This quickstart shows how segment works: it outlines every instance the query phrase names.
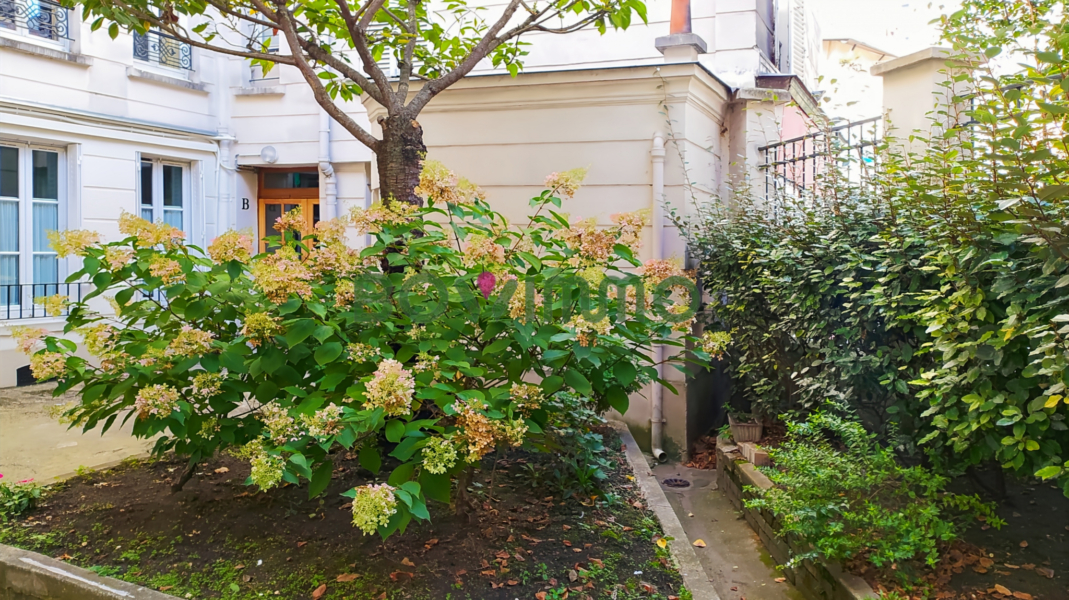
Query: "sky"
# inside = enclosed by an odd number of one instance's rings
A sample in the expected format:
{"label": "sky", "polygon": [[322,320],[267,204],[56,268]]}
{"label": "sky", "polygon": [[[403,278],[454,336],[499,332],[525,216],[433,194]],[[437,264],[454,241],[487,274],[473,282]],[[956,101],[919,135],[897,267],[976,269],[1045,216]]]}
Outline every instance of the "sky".
{"label": "sky", "polygon": [[942,14],[956,9],[958,0],[842,0],[806,0],[806,7],[814,13],[821,29],[821,38],[854,38],[876,48],[901,56],[938,44],[939,34],[937,27],[928,23]]}

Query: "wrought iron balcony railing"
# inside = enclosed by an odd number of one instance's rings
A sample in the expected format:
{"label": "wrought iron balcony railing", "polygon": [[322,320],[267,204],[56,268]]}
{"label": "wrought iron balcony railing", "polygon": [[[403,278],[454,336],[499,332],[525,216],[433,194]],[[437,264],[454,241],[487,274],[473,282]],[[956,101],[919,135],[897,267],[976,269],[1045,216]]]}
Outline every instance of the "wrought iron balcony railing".
{"label": "wrought iron balcony railing", "polygon": [[[92,282],[74,282],[68,283],[0,284],[0,321],[10,320],[44,318],[57,315],[48,315],[44,306],[34,302],[35,299],[60,294],[67,296],[71,302],[80,301],[92,288]],[[64,316],[68,314],[66,307],[59,316]]]}
{"label": "wrought iron balcony railing", "polygon": [[192,70],[192,49],[190,45],[164,33],[156,31],[148,31],[144,34],[134,32],[133,39],[134,59],[177,69]]}
{"label": "wrought iron balcony railing", "polygon": [[33,36],[56,41],[70,38],[68,10],[52,0],[0,0],[0,28],[18,31]]}

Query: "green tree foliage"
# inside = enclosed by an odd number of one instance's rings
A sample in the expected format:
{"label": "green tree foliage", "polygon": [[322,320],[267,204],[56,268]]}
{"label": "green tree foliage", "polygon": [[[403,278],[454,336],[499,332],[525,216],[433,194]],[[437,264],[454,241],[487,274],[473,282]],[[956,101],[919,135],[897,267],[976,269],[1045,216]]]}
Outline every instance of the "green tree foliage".
{"label": "green tree foliage", "polygon": [[1020,474],[1059,479],[1069,496],[1069,395],[1069,234],[1069,181],[1069,96],[1069,27],[1061,1],[965,1],[960,11],[944,17],[945,36],[959,54],[947,64],[946,92],[933,112],[930,132],[904,132],[886,145],[866,187],[853,186],[832,168],[811,196],[766,202],[740,197],[729,207],[713,205],[694,228],[692,246],[702,259],[701,276],[709,293],[725,301],[713,311],[736,340],[730,355],[745,398],[766,413],[813,408],[828,397],[850,403],[871,428],[897,420],[905,446],[916,443],[941,465],[956,469],[991,461]]}
{"label": "green tree foliage", "polygon": [[[552,175],[547,190],[531,201],[532,218],[514,226],[482,200],[482,191],[435,163],[427,163],[418,191],[429,203],[424,209],[398,202],[355,210],[349,218],[320,222],[312,231],[296,210],[279,219],[269,252],[250,257],[251,239],[237,232],[224,233],[205,251],[182,243],[182,234],[164,223],[152,224],[126,213],[120,223],[123,240],[100,244],[90,231],[68,231],[53,240],[59,253],[82,256],[83,267],[70,280],[90,279],[96,288],[71,306],[65,332],[80,334],[92,361],[76,353],[76,342],[27,329],[16,333],[38,379],[58,377],[57,394],[76,388],[81,398],[66,410],[66,419],[88,431],[132,420],[135,436],[156,438],[155,451],[189,456],[191,465],[229,447],[252,462],[251,482],[266,490],[284,482],[308,484],[310,496],[321,494],[332,478],[331,451],[358,451],[361,465],[376,474],[388,460],[393,465],[383,484],[353,489],[354,522],[366,532],[394,533],[413,518],[428,519],[426,498],[450,501],[451,481],[500,445],[554,448],[543,432],[555,422],[570,421],[552,412],[627,410],[628,395],[659,376],[651,358],[653,344],[682,345],[672,337],[694,320],[680,268],[663,261],[640,262],[633,256],[645,216],[641,214],[618,215],[614,228],[597,228],[592,221],[571,222],[557,210],[577,189],[583,170]],[[372,235],[372,244],[360,251],[348,247],[345,237],[354,230]],[[610,278],[661,293],[659,301],[630,287],[614,294]],[[104,309],[104,297],[114,294],[115,315]],[[45,302],[59,308],[66,299],[53,297]],[[558,391],[569,391],[568,400],[554,398]]]}
{"label": "green tree foliage", "polygon": [[[143,33],[152,28],[198,48],[249,59],[267,71],[278,64],[296,68],[312,91],[318,104],[354,137],[378,154],[380,182],[384,196],[407,202],[419,202],[413,192],[419,176],[419,162],[426,151],[417,117],[432,98],[467,75],[484,59],[516,76],[522,67],[527,45],[521,38],[533,32],[564,34],[592,27],[601,32],[626,28],[636,19],[646,20],[646,5],[640,0],[512,0],[490,7],[459,0],[312,0],[63,0],[66,6],[79,9],[95,30],[105,26],[114,39],[122,29]],[[352,118],[344,105],[364,94],[386,109],[388,117],[379,123],[381,134],[377,137]],[[399,68],[396,75],[383,70],[378,61],[392,56]]]}

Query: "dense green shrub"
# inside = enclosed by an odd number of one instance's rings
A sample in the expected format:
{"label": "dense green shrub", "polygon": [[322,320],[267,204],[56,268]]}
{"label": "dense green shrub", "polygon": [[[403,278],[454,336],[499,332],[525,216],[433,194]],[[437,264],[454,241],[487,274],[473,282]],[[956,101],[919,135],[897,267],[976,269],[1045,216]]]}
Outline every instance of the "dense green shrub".
{"label": "dense green shrub", "polygon": [[960,528],[962,516],[980,516],[996,528],[1002,525],[992,506],[981,502],[977,497],[945,493],[946,479],[920,467],[901,467],[890,449],[881,445],[857,422],[821,410],[810,414],[805,421],[788,423],[788,439],[781,447],[768,450],[776,467],[762,469],[777,486],[765,491],[748,488],[757,498],[745,501],[748,508],[769,509],[781,522],[780,535],[797,537],[813,546],[813,551],[794,556],[791,563],[808,557],[841,562],[862,556],[881,571],[907,573],[909,561],[921,560],[932,566],[937,562],[940,546],[954,539]]}
{"label": "dense green shrub", "polygon": [[6,482],[0,481],[0,521],[7,522],[10,518],[15,517],[36,506],[42,495],[42,487],[30,480],[23,480],[16,482]]}
{"label": "dense green shrub", "polygon": [[[832,168],[811,194],[766,202],[740,196],[728,206],[712,205],[692,227],[692,248],[701,260],[700,276],[708,293],[725,301],[711,307],[715,319],[734,336],[731,358],[741,397],[766,414],[812,409],[828,397],[850,404],[869,427],[888,432],[887,420],[897,421],[898,445],[907,450],[919,444],[936,463],[954,470],[993,461],[1019,474],[1058,477],[1069,495],[1069,394],[1069,230],[1068,184],[1069,80],[1069,26],[1060,2],[966,0],[961,10],[944,18],[945,36],[961,55],[949,64],[946,94],[934,112],[931,131],[886,142],[865,188],[852,185]],[[1004,63],[977,64],[977,57],[1010,56],[1023,70],[1004,75]]]}
{"label": "dense green shrub", "polygon": [[[480,190],[436,163],[427,162],[418,192],[427,200],[426,208],[390,202],[309,228],[299,212],[280,217],[270,252],[251,256],[251,239],[235,231],[222,234],[205,252],[186,244],[172,227],[124,215],[119,225],[126,238],[101,245],[92,232],[67,231],[52,242],[60,253],[80,256],[84,267],[70,279],[88,278],[96,289],[71,306],[65,331],[80,334],[94,361],[75,355],[75,342],[28,329],[17,333],[37,378],[59,377],[58,394],[82,385],[65,418],[87,430],[132,420],[134,435],[156,438],[155,452],[174,451],[194,464],[224,449],[236,449],[253,464],[250,481],[265,489],[306,480],[313,497],[325,490],[333,474],[331,451],[358,450],[361,464],[377,474],[387,453],[396,462],[385,483],[352,489],[354,525],[385,536],[428,514],[425,498],[449,501],[452,478],[466,474],[497,446],[552,443],[545,435],[554,411],[627,409],[628,395],[658,376],[650,357],[652,344],[681,345],[674,337],[694,319],[681,269],[666,261],[639,262],[634,256],[645,215],[636,213],[615,216],[616,226],[598,229],[592,221],[571,221],[556,210],[578,190],[583,170],[549,176],[546,191],[531,201],[532,218],[515,226],[485,203]],[[372,245],[358,251],[345,244],[350,228],[372,235]],[[582,400],[572,404],[554,401],[555,393],[570,389]],[[114,294],[115,315],[100,310],[104,294]],[[610,277],[651,292],[609,287]],[[62,297],[45,301],[62,306]]]}

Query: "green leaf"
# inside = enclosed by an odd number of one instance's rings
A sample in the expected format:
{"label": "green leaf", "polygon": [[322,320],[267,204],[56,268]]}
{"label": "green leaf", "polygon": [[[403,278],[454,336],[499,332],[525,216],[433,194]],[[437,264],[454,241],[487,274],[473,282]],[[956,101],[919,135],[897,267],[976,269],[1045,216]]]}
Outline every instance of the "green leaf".
{"label": "green leaf", "polygon": [[391,442],[396,443],[400,442],[405,432],[405,423],[396,419],[388,422],[386,425],[385,431],[386,439]]}
{"label": "green leaf", "polygon": [[591,385],[588,379],[581,373],[573,369],[570,369],[565,372],[564,379],[570,387],[581,394],[588,396],[592,393]]}
{"label": "green leaf", "polygon": [[451,480],[448,474],[443,474],[437,475],[429,473],[425,470],[421,470],[419,479],[424,495],[428,498],[445,503],[450,503],[451,487]]}
{"label": "green leaf", "polygon": [[319,347],[315,352],[315,359],[318,364],[325,365],[332,362],[340,356],[343,350],[343,346],[338,342],[330,342]]}
{"label": "green leaf", "polygon": [[309,498],[315,498],[325,491],[331,480],[333,469],[333,463],[328,459],[316,468],[312,475],[309,487]]}
{"label": "green leaf", "polygon": [[286,334],[285,339],[289,347],[293,347],[307,339],[315,330],[317,326],[316,320],[308,319],[300,319],[292,324]]}
{"label": "green leaf", "polygon": [[404,483],[412,479],[416,465],[412,463],[406,463],[401,465],[400,465],[394,469],[388,479],[388,484],[395,487],[399,487]]}
{"label": "green leaf", "polygon": [[376,475],[381,469],[381,456],[377,445],[373,439],[365,442],[359,451],[358,459],[362,467]]}
{"label": "green leaf", "polygon": [[1035,472],[1034,476],[1045,480],[1054,478],[1060,476],[1064,470],[1061,466],[1053,465],[1042,468]]}
{"label": "green leaf", "polygon": [[564,378],[554,375],[544,379],[541,383],[541,387],[544,394],[548,396],[559,390],[564,385]]}
{"label": "green leaf", "polygon": [[606,394],[606,400],[610,406],[622,415],[627,412],[629,405],[629,399],[628,395],[624,389],[619,387],[610,387]]}
{"label": "green leaf", "polygon": [[625,361],[623,361],[616,364],[613,368],[613,372],[617,380],[622,386],[627,387],[633,383],[637,375],[637,371],[632,363]]}

